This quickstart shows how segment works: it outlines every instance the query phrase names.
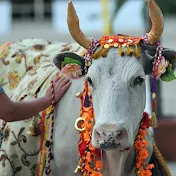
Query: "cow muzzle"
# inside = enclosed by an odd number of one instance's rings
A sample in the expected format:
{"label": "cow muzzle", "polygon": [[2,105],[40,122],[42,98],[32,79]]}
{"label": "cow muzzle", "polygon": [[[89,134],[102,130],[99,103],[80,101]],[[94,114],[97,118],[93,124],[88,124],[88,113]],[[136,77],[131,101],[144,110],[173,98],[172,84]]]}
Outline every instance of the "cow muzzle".
{"label": "cow muzzle", "polygon": [[118,126],[120,127],[116,127],[110,130],[110,128],[109,127],[107,131],[107,129],[105,125],[104,127],[94,128],[93,133],[92,139],[92,143],[94,147],[99,148],[103,150],[109,150],[114,149],[125,150],[129,148],[128,143],[128,134],[126,128]]}

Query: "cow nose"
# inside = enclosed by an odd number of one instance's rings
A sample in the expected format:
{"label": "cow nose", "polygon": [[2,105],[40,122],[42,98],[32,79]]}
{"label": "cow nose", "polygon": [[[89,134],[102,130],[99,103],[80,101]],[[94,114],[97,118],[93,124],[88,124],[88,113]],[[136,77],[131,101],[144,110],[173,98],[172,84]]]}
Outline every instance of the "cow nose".
{"label": "cow nose", "polygon": [[113,139],[111,138],[116,138],[116,139],[120,138],[124,135],[125,135],[126,130],[124,129],[120,129],[122,130],[111,131],[107,131],[95,130],[95,135],[99,138],[109,139],[109,138]]}

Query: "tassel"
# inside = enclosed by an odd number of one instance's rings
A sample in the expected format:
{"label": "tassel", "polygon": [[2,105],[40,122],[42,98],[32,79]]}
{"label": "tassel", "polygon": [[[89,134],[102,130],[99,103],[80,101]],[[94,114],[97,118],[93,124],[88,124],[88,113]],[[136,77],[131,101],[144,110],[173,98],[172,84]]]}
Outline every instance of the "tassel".
{"label": "tassel", "polygon": [[124,56],[124,52],[122,47],[120,45],[119,48],[119,52],[120,56]]}
{"label": "tassel", "polygon": [[101,56],[101,52],[103,51],[103,47],[100,47],[100,49],[98,51],[91,55],[92,58],[97,59]]}
{"label": "tassel", "polygon": [[156,114],[155,112],[152,112],[152,116],[150,124],[151,127],[156,128],[158,127],[157,121]]}
{"label": "tassel", "polygon": [[126,51],[129,56],[131,56],[132,55],[134,51],[128,46],[127,47],[127,51]]}
{"label": "tassel", "polygon": [[109,47],[110,48],[103,49],[101,52],[101,56],[104,57],[105,57],[111,48]]}
{"label": "tassel", "polygon": [[136,46],[135,50],[135,54],[137,58],[141,58],[140,57],[139,49],[137,44],[135,44],[135,48]]}

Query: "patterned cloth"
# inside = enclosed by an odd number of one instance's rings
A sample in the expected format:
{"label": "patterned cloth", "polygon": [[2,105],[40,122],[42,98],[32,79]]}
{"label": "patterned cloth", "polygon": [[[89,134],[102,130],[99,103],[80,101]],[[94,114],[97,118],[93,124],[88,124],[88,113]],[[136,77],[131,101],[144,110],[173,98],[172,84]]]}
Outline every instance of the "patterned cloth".
{"label": "patterned cloth", "polygon": [[[39,39],[27,39],[16,42],[8,42],[0,46],[0,83],[8,96],[14,101],[29,100],[34,99],[36,92],[38,98],[44,95],[48,87],[50,82],[59,70],[54,66],[53,62],[53,57],[60,53],[65,51],[74,52],[78,54],[82,53],[84,49],[75,43],[70,44],[56,43],[52,43],[45,40]],[[41,115],[41,112],[34,117],[30,117],[32,118],[24,121],[7,123],[3,131],[3,139],[2,144],[0,150],[0,176],[36,176],[37,160],[38,160],[40,136],[32,136],[27,134],[27,133],[32,122],[35,122],[38,127]],[[0,121],[0,130],[2,125],[2,121]]]}

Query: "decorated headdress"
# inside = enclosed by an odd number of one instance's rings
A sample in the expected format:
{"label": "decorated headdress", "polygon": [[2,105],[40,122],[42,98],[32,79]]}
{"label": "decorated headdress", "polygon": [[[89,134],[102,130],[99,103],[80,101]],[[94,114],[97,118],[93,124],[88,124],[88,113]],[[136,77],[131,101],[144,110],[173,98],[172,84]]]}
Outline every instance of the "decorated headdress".
{"label": "decorated headdress", "polygon": [[[97,59],[101,56],[105,57],[108,52],[111,48],[118,48],[119,50],[119,54],[122,56],[126,54],[131,55],[135,54],[136,58],[140,57],[138,46],[140,43],[154,45],[156,46],[156,52],[153,64],[152,85],[152,126],[155,127],[157,126],[156,121],[156,78],[160,76],[162,72],[158,67],[161,66],[163,71],[165,68],[164,66],[160,64],[163,58],[164,61],[164,57],[162,56],[162,52],[163,48],[158,41],[163,32],[164,26],[164,19],[161,11],[157,4],[156,4],[154,0],[149,0],[147,1],[152,24],[152,25],[151,29],[149,33],[142,37],[138,37],[119,35],[114,35],[102,37],[99,41],[93,40],[95,39],[90,39],[84,35],[84,34],[81,30],[79,24],[79,20],[77,16],[76,12],[71,1],[68,4],[68,15],[67,20],[70,33],[75,41],[86,49],[88,50],[84,58],[85,58],[85,71],[87,71],[87,68],[92,65],[91,64],[93,59]],[[135,50],[132,49],[131,46],[135,46]]]}

